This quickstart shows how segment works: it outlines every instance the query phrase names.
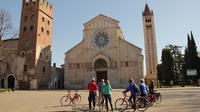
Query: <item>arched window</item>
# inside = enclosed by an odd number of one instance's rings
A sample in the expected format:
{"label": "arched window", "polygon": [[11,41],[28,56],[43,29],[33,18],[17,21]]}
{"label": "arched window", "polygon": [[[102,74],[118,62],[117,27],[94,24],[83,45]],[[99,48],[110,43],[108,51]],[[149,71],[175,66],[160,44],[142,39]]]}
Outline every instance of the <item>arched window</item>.
{"label": "arched window", "polygon": [[42,27],[41,26],[41,31],[44,32],[44,28]]}
{"label": "arched window", "polygon": [[49,30],[47,30],[47,35],[49,35]]}
{"label": "arched window", "polygon": [[27,30],[26,26],[24,26],[23,31],[26,32],[26,28]]}
{"label": "arched window", "polygon": [[42,19],[43,23],[45,20],[43,16]]}
{"label": "arched window", "polygon": [[34,15],[32,15],[31,18],[31,20],[34,20]]}
{"label": "arched window", "polygon": [[31,25],[30,28],[31,32],[33,29],[33,25]]}

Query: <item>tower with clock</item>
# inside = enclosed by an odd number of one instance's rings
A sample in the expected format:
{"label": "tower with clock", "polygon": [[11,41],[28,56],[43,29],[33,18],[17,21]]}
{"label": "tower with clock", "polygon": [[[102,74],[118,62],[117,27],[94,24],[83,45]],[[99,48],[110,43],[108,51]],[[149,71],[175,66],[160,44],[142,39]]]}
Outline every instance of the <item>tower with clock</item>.
{"label": "tower with clock", "polygon": [[64,84],[65,88],[72,89],[72,88],[81,89],[86,89],[92,77],[96,78],[96,83],[99,83],[102,79],[106,80],[110,80],[111,84],[113,88],[124,88],[128,86],[127,82],[129,78],[134,78],[135,82],[139,82],[139,79],[143,78],[143,60],[142,49],[126,41],[124,37],[118,21],[102,14],[100,14],[94,18],[84,24],[83,36],[83,40],[78,44],[74,47],[65,53],[65,61],[64,68],[65,72],[64,77]]}

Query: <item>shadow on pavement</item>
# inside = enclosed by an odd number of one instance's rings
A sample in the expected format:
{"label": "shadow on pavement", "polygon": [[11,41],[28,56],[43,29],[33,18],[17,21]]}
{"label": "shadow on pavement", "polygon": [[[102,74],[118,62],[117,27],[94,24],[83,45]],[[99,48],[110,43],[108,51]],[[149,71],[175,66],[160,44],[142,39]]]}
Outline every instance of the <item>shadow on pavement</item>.
{"label": "shadow on pavement", "polygon": [[[72,107],[72,109],[68,111],[69,110],[57,111],[48,111],[51,112],[89,112],[89,109],[88,104],[78,104],[74,105],[62,106],[50,106],[54,108],[65,107]],[[98,110],[100,108],[98,107],[96,107],[94,111],[91,112],[102,112]]]}

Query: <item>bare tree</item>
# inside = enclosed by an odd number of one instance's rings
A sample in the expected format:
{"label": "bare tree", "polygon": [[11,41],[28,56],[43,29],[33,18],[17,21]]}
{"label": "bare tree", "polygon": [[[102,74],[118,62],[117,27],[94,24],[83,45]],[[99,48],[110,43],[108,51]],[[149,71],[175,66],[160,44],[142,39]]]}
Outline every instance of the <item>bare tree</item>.
{"label": "bare tree", "polygon": [[12,27],[10,15],[4,10],[2,9],[0,9],[0,40],[4,39],[8,39],[15,38],[18,34],[16,29]]}

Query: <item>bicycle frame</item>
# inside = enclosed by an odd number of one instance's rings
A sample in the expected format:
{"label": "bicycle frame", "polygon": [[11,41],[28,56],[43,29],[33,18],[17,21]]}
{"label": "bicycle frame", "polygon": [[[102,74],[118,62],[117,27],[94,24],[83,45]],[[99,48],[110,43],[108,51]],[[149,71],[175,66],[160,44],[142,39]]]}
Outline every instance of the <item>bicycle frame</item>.
{"label": "bicycle frame", "polygon": [[71,92],[69,91],[67,95],[67,97],[65,101],[66,102],[70,97],[70,101],[74,103],[75,102],[75,98],[76,100],[78,95],[77,90],[74,94],[72,99]]}

